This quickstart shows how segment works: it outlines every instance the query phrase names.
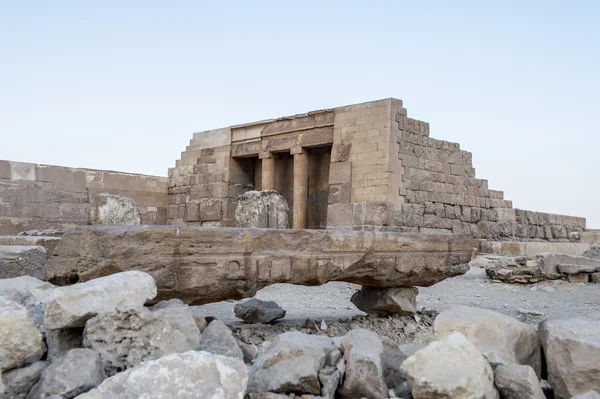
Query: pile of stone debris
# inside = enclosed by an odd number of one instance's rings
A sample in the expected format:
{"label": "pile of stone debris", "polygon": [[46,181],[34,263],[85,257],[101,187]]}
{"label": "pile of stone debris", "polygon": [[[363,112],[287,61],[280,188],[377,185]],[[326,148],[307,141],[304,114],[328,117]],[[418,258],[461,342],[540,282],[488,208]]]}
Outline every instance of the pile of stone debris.
{"label": "pile of stone debris", "polygon": [[587,318],[547,319],[536,329],[515,319],[487,310],[462,307],[449,308],[438,315],[422,315],[418,323],[433,324],[435,341],[422,348],[402,344],[364,328],[342,330],[318,326],[286,331],[254,343],[238,329],[235,333],[220,320],[194,316],[193,308],[176,299],[147,306],[158,292],[153,278],[143,272],[129,271],[65,287],[58,287],[29,276],[0,280],[0,390],[6,398],[223,398],[253,399],[316,398],[544,398],[544,391],[553,390],[556,398],[595,398],[600,390],[600,319],[596,314]]}

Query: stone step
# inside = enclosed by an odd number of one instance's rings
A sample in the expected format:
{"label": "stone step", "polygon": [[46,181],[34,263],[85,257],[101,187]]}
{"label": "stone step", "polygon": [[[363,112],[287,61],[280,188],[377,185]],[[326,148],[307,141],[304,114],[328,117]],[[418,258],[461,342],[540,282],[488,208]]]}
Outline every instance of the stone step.
{"label": "stone step", "polygon": [[41,246],[45,248],[48,256],[51,255],[61,239],[60,237],[40,236],[0,236],[0,246],[4,245],[19,246]]}

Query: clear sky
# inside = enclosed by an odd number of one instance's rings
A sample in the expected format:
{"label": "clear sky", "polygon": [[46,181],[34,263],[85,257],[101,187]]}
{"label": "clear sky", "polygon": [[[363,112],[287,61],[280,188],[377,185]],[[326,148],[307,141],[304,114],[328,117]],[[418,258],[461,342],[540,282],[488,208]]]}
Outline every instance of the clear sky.
{"label": "clear sky", "polygon": [[588,217],[588,227],[600,228],[600,137],[600,1],[269,1],[28,1],[0,0],[0,159],[166,175],[195,132],[230,125],[388,97],[402,98],[411,117],[430,122],[432,137],[460,143],[462,148],[472,152],[478,177],[490,180],[490,188],[503,190],[515,207]]}

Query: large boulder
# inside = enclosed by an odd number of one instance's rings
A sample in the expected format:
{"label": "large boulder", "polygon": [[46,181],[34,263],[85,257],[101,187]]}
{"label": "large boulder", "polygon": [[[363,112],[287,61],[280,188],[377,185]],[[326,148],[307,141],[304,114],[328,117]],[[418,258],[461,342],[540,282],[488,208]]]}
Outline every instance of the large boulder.
{"label": "large boulder", "polygon": [[460,332],[454,332],[442,339],[434,342],[407,359],[402,364],[401,369],[405,374],[412,388],[412,394],[415,399],[423,398],[442,399],[498,399],[499,395],[494,386],[492,369],[490,365],[473,344],[468,341]]}
{"label": "large boulder", "polygon": [[539,333],[546,360],[548,372],[548,381],[553,388],[558,398],[567,398],[593,390],[600,391],[600,316],[596,314],[589,314],[585,316],[575,316],[549,319],[541,323],[539,327]]}
{"label": "large boulder", "polygon": [[386,384],[382,359],[384,351],[384,346],[381,340],[377,334],[371,331],[363,329],[355,329],[344,335],[341,339],[337,340],[343,352],[343,357],[345,361],[345,372],[343,382],[338,391],[341,395],[351,398],[362,398],[375,399],[388,398],[388,388]]}
{"label": "large boulder", "polygon": [[378,288],[370,287],[361,287],[361,289],[353,294],[350,301],[359,309],[371,315],[387,315],[391,314],[406,315],[414,315],[416,312],[416,299],[418,292],[418,288],[414,287]]}
{"label": "large boulder", "polygon": [[158,300],[178,298],[189,304],[198,304],[254,296],[259,289],[274,283],[320,285],[330,281],[343,281],[380,288],[420,286],[429,286],[450,277],[466,273],[474,244],[474,238],[467,236],[330,230],[207,228],[187,226],[96,226],[74,228],[68,231],[45,266],[45,278],[54,284],[65,284],[129,270],[142,270],[152,275],[158,287]]}
{"label": "large boulder", "polygon": [[96,279],[87,282],[65,287],[56,288],[52,293],[52,297],[47,305],[45,315],[45,327],[50,330],[84,326],[86,321],[100,313],[112,312],[117,309],[128,309],[141,307],[149,300],[156,296],[156,286],[152,277],[146,273],[135,271],[130,271]]}
{"label": "large boulder", "polygon": [[39,360],[43,354],[44,350],[41,333],[34,323],[24,306],[0,296],[0,372],[22,366],[26,361],[33,362]]}
{"label": "large boulder", "polygon": [[281,308],[275,301],[264,301],[254,298],[252,298],[244,302],[236,304],[234,307],[234,313],[236,317],[249,323],[262,323],[267,324],[284,317],[286,313],[285,309]]}
{"label": "large boulder", "polygon": [[434,321],[434,331],[437,339],[442,339],[456,331],[461,333],[493,364],[519,364],[531,366],[539,377],[541,370],[541,362],[539,341],[536,330],[531,326],[510,317],[491,310],[461,306],[454,306],[449,309],[442,311]]}
{"label": "large boulder", "polygon": [[67,399],[73,398],[97,386],[103,381],[105,377],[98,354],[92,350],[86,349],[73,349],[64,356],[44,369],[39,380],[30,391],[27,399],[45,398],[57,394],[60,398]]}
{"label": "large boulder", "polygon": [[244,356],[242,351],[234,337],[232,332],[222,321],[215,319],[203,330],[202,339],[200,346],[202,350],[212,353],[227,356],[238,358],[243,360]]}
{"label": "large boulder", "polygon": [[169,355],[156,360],[147,361],[135,367],[107,379],[97,388],[85,394],[78,396],[78,399],[112,399],[116,398],[127,399],[147,398],[158,399],[243,399],[248,379],[245,365],[241,360],[229,357],[202,352],[191,351],[185,353]]}
{"label": "large boulder", "polygon": [[92,201],[89,217],[89,224],[94,225],[100,224],[103,225],[141,225],[141,213],[134,198],[119,195],[102,193],[95,196]]}
{"label": "large boulder", "polygon": [[30,276],[38,278],[43,278],[43,270],[46,259],[46,249],[40,246],[0,245],[0,279],[7,279],[22,276]]}
{"label": "large boulder", "polygon": [[539,380],[534,370],[529,366],[513,364],[507,364],[505,365],[498,365],[494,371],[494,383],[500,394],[503,399],[545,399],[546,397],[543,391]]}
{"label": "large boulder", "polygon": [[252,190],[238,196],[235,214],[235,219],[236,227],[247,228],[259,228],[286,229],[290,226],[288,220],[289,208],[286,199],[275,190],[259,191]]}
{"label": "large boulder", "polygon": [[189,306],[185,304],[180,300],[176,299],[173,299],[169,301],[163,301],[155,305],[151,308],[152,314],[168,322],[171,326],[185,334],[192,348],[198,350],[200,349],[201,334],[193,314]]}
{"label": "large boulder", "polygon": [[5,398],[10,399],[25,399],[33,386],[38,382],[42,373],[48,365],[48,362],[40,361],[32,364],[26,367],[11,370],[3,374],[1,379],[5,387]]}
{"label": "large boulder", "polygon": [[328,354],[336,349],[332,339],[324,336],[309,335],[298,332],[287,332],[277,336],[263,353],[256,358],[249,372],[250,378],[247,392],[304,393],[316,395],[321,394],[321,387],[319,379],[319,371],[326,366]]}
{"label": "large boulder", "polygon": [[172,327],[169,323],[154,315],[145,308],[136,310],[132,309],[101,314],[89,320],[86,324],[83,335],[83,346],[99,353],[103,368],[107,375],[110,376],[148,360],[153,360],[169,354],[186,352],[193,349],[186,335],[182,332]]}

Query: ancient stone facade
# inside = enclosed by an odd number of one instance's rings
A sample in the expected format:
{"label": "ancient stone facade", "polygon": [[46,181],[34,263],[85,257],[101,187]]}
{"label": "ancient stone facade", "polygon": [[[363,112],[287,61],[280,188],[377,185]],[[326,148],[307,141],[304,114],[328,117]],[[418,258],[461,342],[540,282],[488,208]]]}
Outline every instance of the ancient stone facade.
{"label": "ancient stone facade", "polygon": [[63,228],[88,224],[91,205],[98,194],[104,193],[117,194],[133,198],[139,207],[143,224],[165,224],[167,220],[168,183],[166,178],[161,177],[88,169],[82,169],[8,161],[0,160],[0,235],[8,235],[34,229]]}
{"label": "ancient stone facade", "polygon": [[460,149],[459,144],[430,138],[428,123],[409,118],[401,100],[393,98],[376,101],[196,133],[175,167],[169,170],[169,199],[168,222],[174,224],[234,226],[234,216],[237,196],[249,190],[277,190],[288,200],[293,228],[324,228],[333,229],[425,232],[467,234],[475,237],[498,240],[567,240],[570,233],[585,230],[585,218],[526,211],[512,208],[512,202],[505,199],[502,192],[490,189],[487,181],[476,177],[471,153]]}

